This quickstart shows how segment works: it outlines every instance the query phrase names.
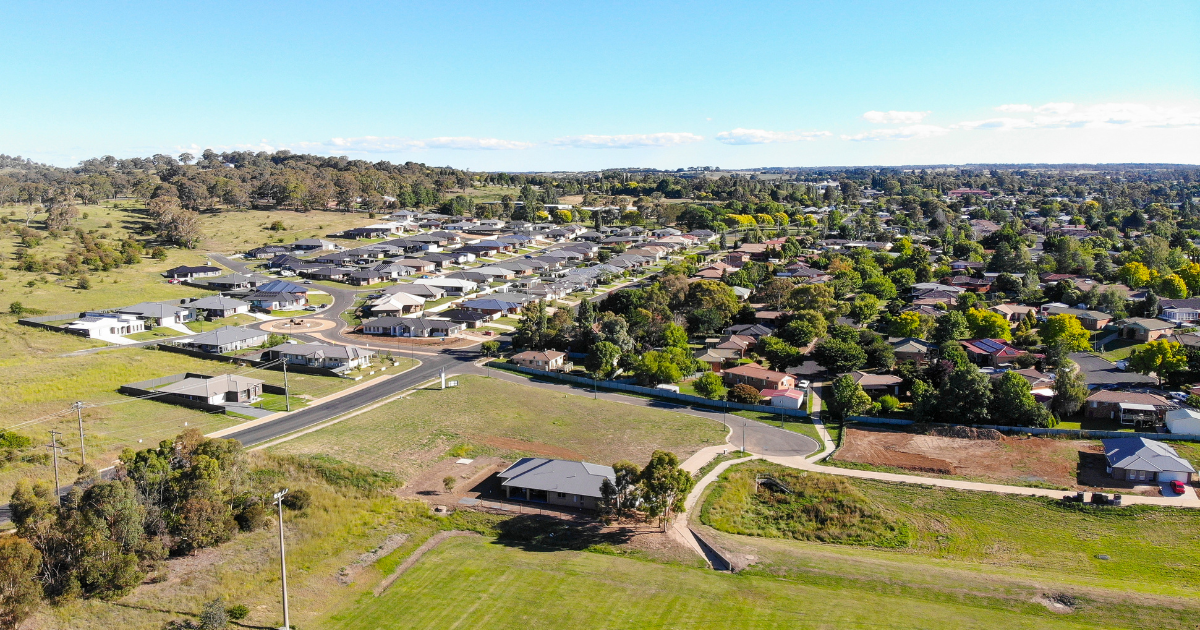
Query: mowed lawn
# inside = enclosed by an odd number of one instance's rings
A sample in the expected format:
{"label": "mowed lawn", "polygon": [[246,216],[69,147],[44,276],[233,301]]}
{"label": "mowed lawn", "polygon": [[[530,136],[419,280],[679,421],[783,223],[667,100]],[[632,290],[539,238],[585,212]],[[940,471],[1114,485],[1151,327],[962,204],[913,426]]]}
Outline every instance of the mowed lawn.
{"label": "mowed lawn", "polygon": [[[1046,498],[977,492],[866,480],[841,478],[852,490],[846,495],[847,505],[863,504],[902,525],[908,536],[908,543],[892,551],[864,551],[871,554],[913,556],[933,560],[951,560],[965,567],[983,567],[1038,575],[1063,583],[1172,596],[1195,597],[1194,585],[1200,580],[1200,511],[1146,506],[1103,508],[1060,503]],[[726,480],[737,479],[739,469],[773,474],[786,481],[790,475],[830,477],[813,473],[804,473],[764,463],[752,463],[729,469],[709,493],[703,511],[730,515],[740,500],[755,510],[771,509]],[[704,518],[705,524],[720,528],[736,519]],[[808,513],[800,510],[790,517],[776,515],[772,518],[807,520]],[[748,529],[744,522],[729,530]],[[737,537],[747,542],[755,538]]]}
{"label": "mowed lawn", "polygon": [[[721,423],[678,413],[591,399],[478,376],[462,376],[457,387],[444,390],[424,390],[333,425],[272,447],[272,452],[296,454],[324,454],[409,478],[427,463],[443,458],[449,448],[464,445],[474,454],[516,454],[545,452],[566,457],[574,456],[605,465],[626,458],[643,466],[655,449],[669,450],[684,458],[700,448],[724,442],[725,431]],[[527,446],[497,439],[535,443]]]}
{"label": "mowed lawn", "polygon": [[336,630],[389,630],[399,628],[518,628],[522,629],[743,628],[888,628],[899,629],[1086,628],[1094,625],[1054,615],[1032,602],[1015,611],[954,602],[932,602],[898,596],[817,587],[760,575],[731,575],[706,570],[584,552],[526,552],[481,538],[451,538],[423,557],[378,599],[369,595],[317,625]]}
{"label": "mowed lawn", "polygon": [[[249,371],[238,366],[145,348],[122,348],[70,356],[62,355],[103,345],[83,338],[21,326],[6,317],[0,323],[0,372],[5,375],[5,387],[0,388],[0,428],[9,428],[33,438],[36,444],[48,444],[50,429],[63,433],[61,456],[68,465],[60,470],[64,482],[72,480],[80,458],[77,417],[69,408],[74,401],[84,401],[83,418],[89,462],[99,468],[107,467],[124,447],[145,448],[172,437],[189,427],[208,433],[242,421],[236,418],[148,400],[138,400],[116,392],[123,384],[185,372],[208,374],[244,373],[272,384],[283,385],[283,373],[264,370]],[[355,381],[291,373],[287,376],[293,395],[317,399],[354,385]],[[51,466],[17,463],[0,467],[0,497],[6,499],[17,479],[24,476],[53,479]]]}

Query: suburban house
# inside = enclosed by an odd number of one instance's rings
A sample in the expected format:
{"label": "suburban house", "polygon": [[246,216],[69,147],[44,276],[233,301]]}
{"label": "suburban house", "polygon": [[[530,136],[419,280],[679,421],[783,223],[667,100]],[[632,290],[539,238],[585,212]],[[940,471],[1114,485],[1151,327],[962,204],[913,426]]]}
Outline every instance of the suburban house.
{"label": "suburban house", "polygon": [[972,362],[978,365],[993,367],[998,367],[1009,364],[1013,360],[1022,355],[1028,353],[1015,347],[1001,339],[976,339],[961,341],[963,348]]}
{"label": "suburban house", "polygon": [[1051,316],[1063,314],[1073,315],[1079,319],[1083,327],[1088,330],[1097,331],[1102,329],[1111,322],[1112,316],[1108,314],[1097,311],[1065,307],[1052,307],[1044,310],[1047,316]]}
{"label": "suburban house", "polygon": [[257,275],[229,274],[208,280],[206,284],[211,288],[215,290],[226,291],[252,288],[260,284],[271,281],[269,277]]}
{"label": "suburban house", "polygon": [[267,332],[233,326],[225,326],[200,334],[190,339],[179,342],[182,346],[213,354],[220,354],[260,346],[266,343],[269,336]]}
{"label": "suburban house", "polygon": [[771,335],[772,329],[760,324],[743,324],[739,325],[733,325],[724,329],[723,333],[727,335],[737,335],[750,337],[756,340],[761,337]]}
{"label": "suburban house", "polygon": [[767,369],[757,363],[750,363],[723,370],[723,378],[727,385],[732,386],[738,384],[747,384],[759,390],[768,389],[790,389],[794,387],[796,380],[792,375]]}
{"label": "suburban house", "polygon": [[335,244],[331,241],[313,238],[297,240],[290,245],[293,250],[309,251],[324,250],[330,250],[335,249]]}
{"label": "suburban house", "polygon": [[916,338],[907,337],[905,338],[892,338],[887,341],[892,346],[895,357],[897,361],[912,361],[919,363],[924,361],[930,352],[937,349],[937,344]]}
{"label": "suburban house", "polygon": [[82,332],[85,336],[92,338],[106,336],[121,336],[146,331],[145,322],[136,315],[100,313],[90,313],[64,327],[68,330]]}
{"label": "suburban house", "polygon": [[1169,335],[1175,327],[1174,323],[1156,319],[1142,318],[1129,318],[1124,321],[1120,333],[1121,338],[1135,340],[1141,342],[1148,342]]}
{"label": "suburban house", "polygon": [[1164,413],[1179,406],[1156,394],[1110,390],[1101,390],[1088,397],[1085,404],[1085,417],[1095,419],[1117,419],[1122,424],[1140,426],[1155,427],[1160,424]]}
{"label": "suburban house", "polygon": [[257,291],[244,298],[254,307],[265,310],[293,310],[301,308],[307,304],[306,294],[268,291]]}
{"label": "suburban house", "polygon": [[[466,310],[470,310],[492,315],[514,314],[520,312],[523,303],[516,301],[510,301],[497,296],[493,298],[480,298],[468,300],[461,303],[460,307]],[[501,297],[504,294],[494,294]]]}
{"label": "suburban house", "polygon": [[1164,419],[1166,427],[1172,434],[1200,435],[1200,410],[1185,407],[1172,410],[1166,412]]}
{"label": "suburban house", "polygon": [[438,312],[437,317],[444,318],[456,323],[461,324],[466,328],[473,329],[484,323],[491,321],[497,316],[490,314],[458,308],[454,308]]}
{"label": "suburban house", "polygon": [[262,393],[263,381],[243,376],[227,374],[211,377],[199,377],[191,376],[182,380],[160,387],[157,391],[190,400],[215,405],[234,402],[246,403],[256,401]]}
{"label": "suburban house", "polygon": [[512,362],[520,366],[535,369],[549,371],[563,371],[566,354],[562,352],[549,350],[551,351],[525,351],[512,356],[511,358]]}
{"label": "suburban house", "polygon": [[805,394],[803,390],[797,389],[764,389],[759,394],[764,398],[769,399],[769,405],[776,407],[794,409],[802,409]]}
{"label": "suburban house", "polygon": [[497,475],[507,498],[592,510],[597,509],[601,496],[601,485],[605,479],[615,483],[615,471],[610,467],[585,462],[527,457],[519,460]]}
{"label": "suburban house", "polygon": [[433,319],[419,317],[383,317],[362,323],[362,331],[366,334],[372,334],[402,337],[438,337],[454,335],[462,331],[462,325],[447,320]]}
{"label": "suburban house", "polygon": [[1017,324],[1026,317],[1029,312],[1036,312],[1038,308],[1034,307],[1008,303],[1000,304],[990,307],[991,311],[999,314],[1005,318],[1010,324]]}
{"label": "suburban house", "polygon": [[1188,298],[1184,299],[1161,299],[1159,303],[1162,311],[1159,317],[1168,321],[1179,324],[1190,323],[1200,320],[1200,298]]}
{"label": "suburban house", "polygon": [[284,358],[288,364],[329,369],[337,371],[343,371],[368,366],[375,351],[354,346],[318,344],[295,344],[285,343],[267,350],[261,360],[272,361]]}
{"label": "suburban house", "polygon": [[856,383],[869,395],[874,399],[884,395],[898,396],[902,379],[898,376],[887,374],[877,374],[860,371],[850,372],[851,379]]}
{"label": "suburban house", "polygon": [[173,279],[183,279],[188,280],[201,277],[212,277],[219,276],[224,272],[221,268],[213,266],[179,266],[163,272],[162,276]]}
{"label": "suburban house", "polygon": [[377,316],[409,314],[422,311],[427,300],[422,296],[409,293],[398,292],[390,295],[385,295],[369,303],[366,308],[372,315]]}
{"label": "suburban house", "polygon": [[446,295],[465,295],[476,290],[478,284],[473,281],[457,278],[425,278],[414,281],[414,284],[440,288]]}
{"label": "suburban house", "polygon": [[170,303],[144,302],[116,310],[117,314],[131,315],[148,322],[152,322],[157,325],[172,324],[180,324],[192,320],[193,315],[192,311]]}
{"label": "suburban house", "polygon": [[224,296],[218,295],[197,299],[184,305],[193,312],[194,316],[198,318],[201,314],[209,318],[222,318],[241,313],[247,313],[250,308],[250,304],[244,301]]}
{"label": "suburban house", "polygon": [[1140,437],[1102,439],[1109,471],[1116,480],[1141,481],[1162,483],[1172,481],[1190,483],[1196,471],[1188,460],[1178,455],[1174,448],[1161,442]]}
{"label": "suburban house", "polygon": [[289,293],[307,296],[309,289],[301,285],[286,280],[276,279],[256,287],[258,291]]}

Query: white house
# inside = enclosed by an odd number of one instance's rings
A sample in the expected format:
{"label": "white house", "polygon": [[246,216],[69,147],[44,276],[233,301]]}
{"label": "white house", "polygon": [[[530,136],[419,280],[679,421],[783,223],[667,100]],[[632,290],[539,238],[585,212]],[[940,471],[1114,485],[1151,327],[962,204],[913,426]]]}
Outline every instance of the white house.
{"label": "white house", "polygon": [[146,331],[145,322],[135,315],[125,314],[87,313],[84,317],[66,326],[68,330],[80,331],[85,332],[87,337],[93,338],[108,336],[121,336]]}
{"label": "white house", "polygon": [[797,409],[801,409],[804,399],[804,391],[799,389],[764,389],[759,394],[765,398],[769,398],[771,406],[784,408]]}

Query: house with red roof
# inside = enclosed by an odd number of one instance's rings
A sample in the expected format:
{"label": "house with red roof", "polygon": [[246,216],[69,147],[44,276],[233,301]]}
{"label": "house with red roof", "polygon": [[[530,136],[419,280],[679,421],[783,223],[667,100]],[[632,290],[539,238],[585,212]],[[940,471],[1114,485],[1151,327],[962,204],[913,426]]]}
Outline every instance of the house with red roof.
{"label": "house with red roof", "polygon": [[961,341],[963,348],[972,362],[978,365],[993,367],[1009,364],[1013,360],[1027,352],[1013,346],[1003,339],[976,339]]}

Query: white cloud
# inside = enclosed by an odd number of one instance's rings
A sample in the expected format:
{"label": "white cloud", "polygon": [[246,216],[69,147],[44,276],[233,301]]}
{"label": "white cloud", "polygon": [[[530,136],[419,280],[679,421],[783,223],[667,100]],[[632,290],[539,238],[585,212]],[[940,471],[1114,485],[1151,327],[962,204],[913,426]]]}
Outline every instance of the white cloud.
{"label": "white cloud", "polygon": [[928,111],[873,111],[863,113],[862,118],[874,124],[905,124],[914,125],[920,122],[932,112]]}
{"label": "white cloud", "polygon": [[1070,103],[1049,103],[1026,111],[1033,112],[1033,116],[1026,118],[1006,117],[963,122],[950,126],[955,129],[988,130],[1080,128],[1101,129],[1179,128],[1200,126],[1200,109],[1175,106],[1166,106],[1135,103],[1106,103],[1080,108]]}
{"label": "white cloud", "polygon": [[1029,112],[1033,111],[1033,107],[1027,104],[1005,104],[993,108],[997,111],[1012,113]]}
{"label": "white cloud", "polygon": [[703,140],[702,136],[685,132],[678,133],[631,134],[619,135],[585,135],[561,137],[550,141],[550,145],[580,148],[623,148],[666,147],[693,143]]}
{"label": "white cloud", "polygon": [[855,141],[910,140],[928,138],[943,135],[948,132],[946,128],[934,125],[910,125],[896,128],[884,129],[877,129],[854,135],[843,135],[841,139]]}
{"label": "white cloud", "polygon": [[732,145],[743,145],[811,141],[821,137],[827,137],[833,135],[827,131],[772,131],[752,129],[736,128],[735,129],[718,133],[715,138],[722,143]]}

